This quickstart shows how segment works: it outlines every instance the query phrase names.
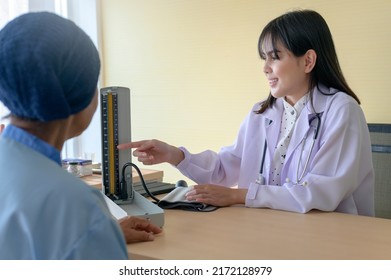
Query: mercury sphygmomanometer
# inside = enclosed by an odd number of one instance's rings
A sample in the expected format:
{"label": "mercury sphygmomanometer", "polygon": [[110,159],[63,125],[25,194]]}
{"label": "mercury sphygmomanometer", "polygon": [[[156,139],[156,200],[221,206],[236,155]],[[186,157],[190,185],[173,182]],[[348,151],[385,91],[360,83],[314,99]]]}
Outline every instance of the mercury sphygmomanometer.
{"label": "mercury sphygmomanometer", "polygon": [[131,153],[130,149],[124,150],[118,150],[117,144],[131,142],[131,125],[130,102],[130,92],[129,88],[121,87],[107,87],[100,90],[101,120],[102,152],[102,191],[106,196],[112,200],[129,215],[143,217],[148,219],[156,225],[162,227],[164,223],[164,211],[159,207],[147,199],[137,192],[133,190],[132,173],[131,167],[134,167],[140,176],[140,180],[145,184],[140,171],[137,166],[131,163]]}

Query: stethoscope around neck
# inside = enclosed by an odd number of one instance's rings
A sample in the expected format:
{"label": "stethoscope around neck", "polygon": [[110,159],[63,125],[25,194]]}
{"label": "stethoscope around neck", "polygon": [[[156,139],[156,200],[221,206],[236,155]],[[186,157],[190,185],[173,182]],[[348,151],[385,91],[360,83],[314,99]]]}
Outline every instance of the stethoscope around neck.
{"label": "stethoscope around neck", "polygon": [[[305,162],[304,167],[301,172],[299,172],[303,150],[305,144],[308,136],[309,130],[306,134],[303,140],[302,139],[302,144],[298,165],[296,171],[296,182],[293,184],[299,185],[306,186],[307,182],[306,181],[302,183],[301,182],[304,176],[309,163],[316,139],[317,139],[321,123],[320,113],[316,113],[316,115],[309,120],[310,127],[313,120],[317,119],[317,124],[315,128],[310,149],[310,151],[307,157]],[[260,169],[258,177],[258,179],[256,179],[256,183],[262,185],[266,184],[265,183],[265,177],[263,176],[263,172],[265,160],[265,157],[267,149],[267,142],[265,138],[262,157]],[[291,182],[291,181],[288,177],[286,180],[287,183]]]}

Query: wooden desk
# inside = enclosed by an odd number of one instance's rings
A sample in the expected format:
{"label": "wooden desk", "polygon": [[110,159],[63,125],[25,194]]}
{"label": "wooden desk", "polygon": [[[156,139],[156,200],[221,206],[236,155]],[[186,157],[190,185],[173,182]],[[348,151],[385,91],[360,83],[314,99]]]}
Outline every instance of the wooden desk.
{"label": "wooden desk", "polygon": [[328,213],[315,211],[307,214],[302,214],[266,209],[258,209],[239,207],[218,208],[215,212],[202,213],[177,210],[165,210],[165,220],[164,233],[157,235],[153,242],[136,243],[128,245],[129,258],[134,259],[164,259],[168,260],[183,259],[187,260],[198,259],[204,260],[211,259],[268,259],[272,260],[311,259],[321,260],[326,259],[336,260],[343,259],[391,259],[391,220],[337,213]]}
{"label": "wooden desk", "polygon": [[[163,171],[146,169],[140,169],[145,181],[150,181],[148,180],[155,181],[159,181],[159,182],[163,181]],[[88,175],[80,178],[88,184],[97,188],[101,189],[102,185],[102,175],[98,174]],[[132,170],[132,174],[133,182],[139,182],[140,178],[136,170]]]}

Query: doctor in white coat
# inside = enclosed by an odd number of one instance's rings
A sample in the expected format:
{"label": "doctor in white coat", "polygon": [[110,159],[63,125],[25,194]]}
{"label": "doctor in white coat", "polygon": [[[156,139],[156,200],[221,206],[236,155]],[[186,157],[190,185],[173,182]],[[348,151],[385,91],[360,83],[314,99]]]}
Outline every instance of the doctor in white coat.
{"label": "doctor in white coat", "polygon": [[217,153],[209,150],[194,155],[183,147],[174,147],[158,140],[146,140],[118,145],[120,149],[135,148],[133,154],[146,165],[168,162],[175,166],[185,175],[197,183],[188,192],[186,199],[217,206],[229,206],[235,204],[244,204],[248,207],[269,208],[304,213],[314,209],[325,211],[333,211],[370,216],[374,216],[374,172],[372,164],[370,139],[366,121],[358,98],[348,85],[342,73],[337,57],[332,37],[326,22],[317,12],[309,10],[301,10],[287,13],[271,21],[263,30],[259,39],[259,53],[264,62],[264,71],[270,87],[270,93],[267,99],[255,104],[241,125],[237,138],[233,145],[224,147]]}

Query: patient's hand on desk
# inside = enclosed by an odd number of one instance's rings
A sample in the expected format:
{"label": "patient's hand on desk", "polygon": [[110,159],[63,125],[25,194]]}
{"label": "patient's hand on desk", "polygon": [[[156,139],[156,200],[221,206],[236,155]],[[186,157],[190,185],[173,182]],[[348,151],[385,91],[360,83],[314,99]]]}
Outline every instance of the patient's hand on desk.
{"label": "patient's hand on desk", "polygon": [[186,199],[190,201],[194,201],[210,205],[223,207],[226,206],[230,206],[236,204],[245,204],[245,200],[247,193],[247,189],[228,188],[223,186],[205,184],[207,185],[196,185],[192,186],[190,191],[186,195]]}
{"label": "patient's hand on desk", "polygon": [[162,232],[162,229],[159,227],[150,223],[150,221],[146,219],[133,216],[128,216],[121,219],[120,218],[119,223],[125,237],[126,243],[130,243],[142,241],[154,241],[154,235]]}

